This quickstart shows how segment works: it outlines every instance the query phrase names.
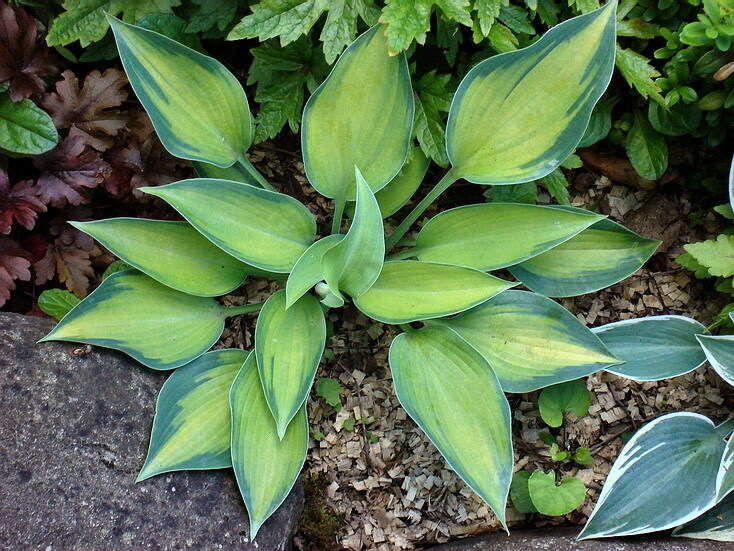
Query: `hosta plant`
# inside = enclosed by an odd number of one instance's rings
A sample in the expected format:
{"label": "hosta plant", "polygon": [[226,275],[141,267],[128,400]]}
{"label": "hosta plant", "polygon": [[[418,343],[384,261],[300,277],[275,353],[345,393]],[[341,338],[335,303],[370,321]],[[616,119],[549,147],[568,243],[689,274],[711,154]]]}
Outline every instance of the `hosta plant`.
{"label": "hosta plant", "polygon": [[[122,218],[75,224],[131,266],[106,278],[99,288],[74,307],[45,339],[82,342],[121,350],[152,369],[174,371],[159,394],[148,456],[137,480],[174,470],[233,468],[249,514],[252,537],[288,494],[305,462],[309,436],[306,403],[327,339],[324,310],[354,306],[372,319],[401,327],[388,355],[397,396],[405,409],[466,483],[492,508],[503,525],[513,466],[510,407],[504,393],[528,392],[619,365],[622,361],[601,339],[551,298],[590,292],[617,282],[639,269],[658,245],[599,215],[576,208],[495,203],[460,206],[426,220],[414,241],[402,238],[433,200],[459,178],[480,185],[505,185],[537,179],[551,172],[572,153],[584,133],[592,109],[609,82],[614,64],[615,3],[558,25],[530,47],[484,60],[466,75],[452,102],[447,129],[448,172],[386,239],[384,219],[409,201],[425,173],[426,159],[412,150],[413,94],[405,55],[389,55],[383,27],[372,27],[347,48],[324,83],[311,95],[303,114],[302,147],[307,178],[316,190],[334,201],[333,233],[317,238],[317,224],[306,206],[274,189],[244,156],[252,140],[252,121],[242,86],[220,63],[159,34],[110,18],[122,63],[163,144],[173,154],[193,161],[201,177],[142,190],[167,202],[186,220],[176,222]],[[226,318],[258,312],[254,350],[210,350],[223,331]],[[272,277],[285,285],[262,303],[227,308],[215,299],[238,288],[248,276]],[[519,281],[509,281],[488,273],[505,268]],[[341,233],[344,211],[352,213],[347,232]]]}

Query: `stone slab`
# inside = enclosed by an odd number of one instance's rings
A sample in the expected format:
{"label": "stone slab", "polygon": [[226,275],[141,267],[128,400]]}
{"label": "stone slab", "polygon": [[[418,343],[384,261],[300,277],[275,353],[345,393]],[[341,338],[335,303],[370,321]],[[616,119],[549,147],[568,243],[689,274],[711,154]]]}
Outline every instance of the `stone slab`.
{"label": "stone slab", "polygon": [[303,507],[303,489],[300,482],[283,505],[260,530],[256,543],[249,543],[246,511],[230,470],[169,473],[135,484],[134,480],[145,459],[157,393],[167,375],[140,366],[122,354],[97,348],[83,354],[84,346],[67,343],[34,343],[54,326],[52,320],[0,313],[0,550],[85,551],[146,550],[233,550],[290,551],[295,527]]}

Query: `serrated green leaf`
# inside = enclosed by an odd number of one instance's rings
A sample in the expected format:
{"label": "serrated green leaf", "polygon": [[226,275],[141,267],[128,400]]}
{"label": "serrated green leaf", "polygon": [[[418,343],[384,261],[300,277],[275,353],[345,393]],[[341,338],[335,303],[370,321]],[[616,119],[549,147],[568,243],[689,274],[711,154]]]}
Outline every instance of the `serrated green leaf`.
{"label": "serrated green leaf", "polygon": [[341,386],[337,380],[330,378],[319,378],[316,384],[316,393],[326,401],[326,403],[336,408],[341,406],[340,391],[341,393]]}
{"label": "serrated green leaf", "polygon": [[189,21],[185,29],[186,33],[196,33],[209,30],[215,27],[220,31],[224,31],[233,20],[236,14],[239,2],[236,0],[191,0],[197,7],[192,13]]}
{"label": "serrated green leaf", "polygon": [[590,402],[589,392],[586,387],[585,381],[581,380],[573,380],[566,382],[553,385],[543,389],[540,394],[538,401],[541,417],[545,423],[552,427],[560,427],[563,422],[563,417],[566,412],[573,412],[578,418],[587,415]]}
{"label": "serrated green leaf", "polygon": [[538,187],[536,181],[518,184],[499,186],[491,186],[484,194],[491,202],[498,203],[511,203],[530,204],[535,205],[538,201]]}
{"label": "serrated green leaf", "polygon": [[668,150],[665,138],[652,127],[646,117],[637,112],[634,123],[627,136],[624,143],[628,158],[639,175],[649,180],[656,180],[662,177],[668,165]]}
{"label": "serrated green leaf", "polygon": [[513,477],[510,489],[510,497],[513,505],[518,512],[523,513],[536,513],[537,509],[534,505],[530,496],[528,486],[528,481],[531,475],[530,471],[518,471]]}
{"label": "serrated green leaf", "polygon": [[258,38],[263,41],[280,36],[280,43],[284,46],[296,40],[302,35],[307,33],[320,17],[328,8],[328,2],[324,0],[263,0],[251,6],[252,13],[244,17],[228,34],[227,40],[235,40],[249,38]]}
{"label": "serrated green leaf", "polygon": [[[571,19],[553,28],[534,44],[521,50],[489,58],[472,69],[460,84],[451,106],[447,128],[447,150],[454,174],[473,183],[492,184],[512,184],[540,178],[549,173],[571,154],[583,136],[593,107],[608,85],[613,70],[615,35],[615,3],[611,2],[606,6],[594,12]],[[536,94],[539,88],[547,92],[543,95]]]}
{"label": "serrated green leaf", "polygon": [[279,437],[283,438],[289,423],[301,408],[309,392],[324,349],[326,334],[326,326],[323,312],[317,300],[311,295],[304,295],[288,308],[286,306],[286,294],[283,289],[270,296],[259,314],[255,334],[255,350],[259,372],[266,400],[275,420]]}
{"label": "serrated green leaf", "polygon": [[[495,22],[491,28],[487,37],[491,47],[498,53],[506,53],[515,51],[518,49],[519,41],[509,28],[499,22]],[[475,34],[475,41],[478,38]]]}
{"label": "serrated green leaf", "polygon": [[23,99],[18,102],[13,102],[7,93],[1,93],[0,98],[0,148],[4,149],[13,153],[24,155],[37,155],[53,149],[58,141],[58,133],[50,116],[44,111],[39,108],[29,99]]}
{"label": "serrated green leaf", "polygon": [[295,416],[282,438],[278,436],[276,424],[268,407],[259,376],[255,354],[251,353],[233,382],[230,394],[230,404],[232,415],[231,455],[233,467],[239,488],[247,509],[250,523],[250,541],[254,540],[260,527],[276,510],[286,498],[296,481],[305,461],[308,444],[308,422],[304,405]]}
{"label": "serrated green leaf", "polygon": [[190,224],[216,245],[239,260],[263,270],[280,273],[289,272],[295,263],[311,244],[315,236],[316,225],[313,217],[306,207],[292,197],[233,181],[210,179],[189,179],[162,186],[140,189],[145,192],[165,200],[186,218]]}
{"label": "serrated green leaf", "polygon": [[489,35],[491,28],[500,12],[500,9],[504,3],[503,0],[474,0],[473,6],[476,11],[476,23],[482,35],[486,37]]}
{"label": "serrated green leaf", "polygon": [[535,470],[528,480],[528,491],[534,505],[541,514],[552,516],[566,515],[579,507],[584,503],[586,495],[586,488],[579,478],[564,476],[559,484],[556,484],[556,474],[552,471],[546,474],[541,470]]}
{"label": "serrated green leaf", "polygon": [[696,337],[704,351],[707,359],[716,372],[729,384],[734,386],[734,335],[711,336],[709,335],[697,335]]}
{"label": "serrated green leaf", "polygon": [[617,45],[616,56],[616,65],[629,85],[637,90],[643,98],[650,98],[664,106],[665,104],[664,99],[661,94],[661,89],[656,83],[654,79],[661,76],[659,72],[649,64],[649,60],[631,49],[623,49]]}
{"label": "serrated green leaf", "polygon": [[145,463],[136,480],[141,481],[161,473],[182,470],[205,470],[231,467],[230,447],[231,433],[231,416],[229,404],[229,395],[232,383],[248,355],[245,351],[233,349],[210,351],[177,370],[167,380],[159,392],[148,453]]}
{"label": "serrated green leaf", "polygon": [[448,113],[453,95],[453,91],[449,88],[450,74],[436,74],[435,69],[425,74],[414,84],[415,90],[415,97],[414,134],[423,152],[440,166],[444,167],[448,166],[449,162],[446,152],[445,137],[445,113]]}
{"label": "serrated green leaf", "polygon": [[541,180],[544,186],[553,198],[561,205],[570,205],[570,195],[568,189],[569,184],[564,175],[558,167],[544,177]]}
{"label": "serrated green leaf", "polygon": [[489,365],[475,350],[448,330],[438,327],[428,327],[402,334],[395,338],[390,349],[389,360],[397,397],[409,415],[426,434],[446,459],[449,465],[494,511],[501,523],[505,526],[505,506],[512,478],[513,462],[510,408],[497,379]]}
{"label": "serrated green leaf", "polygon": [[463,267],[417,261],[392,261],[384,264],[381,274],[369,290],[354,300],[355,305],[364,313],[376,320],[392,324],[399,324],[451,315],[470,308],[515,285],[511,283],[479,271]]}
{"label": "serrated green leaf", "polygon": [[172,13],[165,13],[155,12],[147,15],[136,21],[137,27],[153,31],[172,39],[188,47],[201,53],[204,53],[198,34],[192,34],[185,30],[187,26],[188,22]]}
{"label": "serrated green leaf", "polygon": [[[709,275],[727,277],[734,275],[734,235],[730,235],[721,234],[715,239],[707,240],[702,242],[684,245],[684,248],[695,260],[697,264],[705,268]],[[680,263],[680,256],[676,262]]]}
{"label": "serrated green leaf", "polygon": [[76,306],[81,300],[71,293],[63,289],[50,289],[42,292],[38,298],[38,307],[45,313],[52,316],[59,322],[74,306]]}
{"label": "serrated green leaf", "polygon": [[409,201],[422,182],[429,165],[430,161],[420,148],[413,148],[408,160],[399,173],[384,187],[375,194],[383,218],[387,218],[396,212]]}
{"label": "serrated green leaf", "polygon": [[516,33],[522,33],[532,35],[536,34],[535,30],[528,18],[527,11],[519,6],[507,4],[501,6],[498,19],[503,23],[511,30]]}
{"label": "serrated green leaf", "polygon": [[112,11],[112,0],[66,0],[63,6],[66,11],[53,19],[45,40],[49,46],[64,45],[79,40],[82,47],[102,39],[109,28],[104,14]]}
{"label": "serrated green leaf", "polygon": [[701,279],[713,276],[709,272],[707,267],[698,262],[694,256],[690,252],[686,252],[679,255],[675,258],[675,262],[693,272],[696,278]]}

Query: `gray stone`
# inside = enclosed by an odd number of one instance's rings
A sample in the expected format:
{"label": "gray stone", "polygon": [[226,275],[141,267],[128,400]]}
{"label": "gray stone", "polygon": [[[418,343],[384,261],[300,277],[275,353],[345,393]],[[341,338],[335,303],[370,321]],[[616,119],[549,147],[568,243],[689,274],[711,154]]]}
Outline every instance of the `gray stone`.
{"label": "gray stone", "polygon": [[550,528],[544,529],[513,531],[509,537],[503,533],[497,533],[487,536],[468,539],[432,547],[430,551],[721,551],[734,549],[734,545],[720,542],[669,537],[665,535],[656,535],[576,541],[579,528]]}
{"label": "gray stone", "polygon": [[157,392],[167,375],[144,368],[116,352],[65,343],[34,343],[54,326],[52,320],[0,313],[0,549],[4,551],[37,550],[111,551],[144,549],[169,550],[236,550],[289,551],[295,527],[303,507],[303,489],[300,482],[283,505],[260,530],[256,543],[249,543],[246,511],[230,470],[169,473],[135,484],[134,480],[145,459]]}

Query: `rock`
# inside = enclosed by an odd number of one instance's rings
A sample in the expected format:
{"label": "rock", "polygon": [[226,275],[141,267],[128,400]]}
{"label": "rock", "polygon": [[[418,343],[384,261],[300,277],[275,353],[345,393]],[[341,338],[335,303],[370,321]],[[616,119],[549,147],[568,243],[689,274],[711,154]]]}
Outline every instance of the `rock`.
{"label": "rock", "polygon": [[283,505],[260,530],[256,543],[249,543],[247,514],[231,470],[167,473],[137,484],[133,482],[145,458],[157,393],[167,375],[144,368],[117,352],[66,343],[34,343],[53,327],[53,321],[0,312],[0,550],[84,551],[213,549],[276,551],[290,550],[295,527],[303,507],[303,488],[299,482]]}
{"label": "rock", "polygon": [[681,207],[666,195],[656,195],[649,200],[642,207],[624,216],[623,226],[647,238],[663,241],[657,252],[666,252],[686,228],[686,224],[682,219]]}
{"label": "rock", "polygon": [[509,537],[503,533],[497,533],[487,536],[467,539],[431,547],[431,551],[721,551],[731,547],[727,544],[720,542],[682,538],[674,538],[656,534],[644,536],[575,541],[580,528],[548,528],[544,529],[514,531]]}

